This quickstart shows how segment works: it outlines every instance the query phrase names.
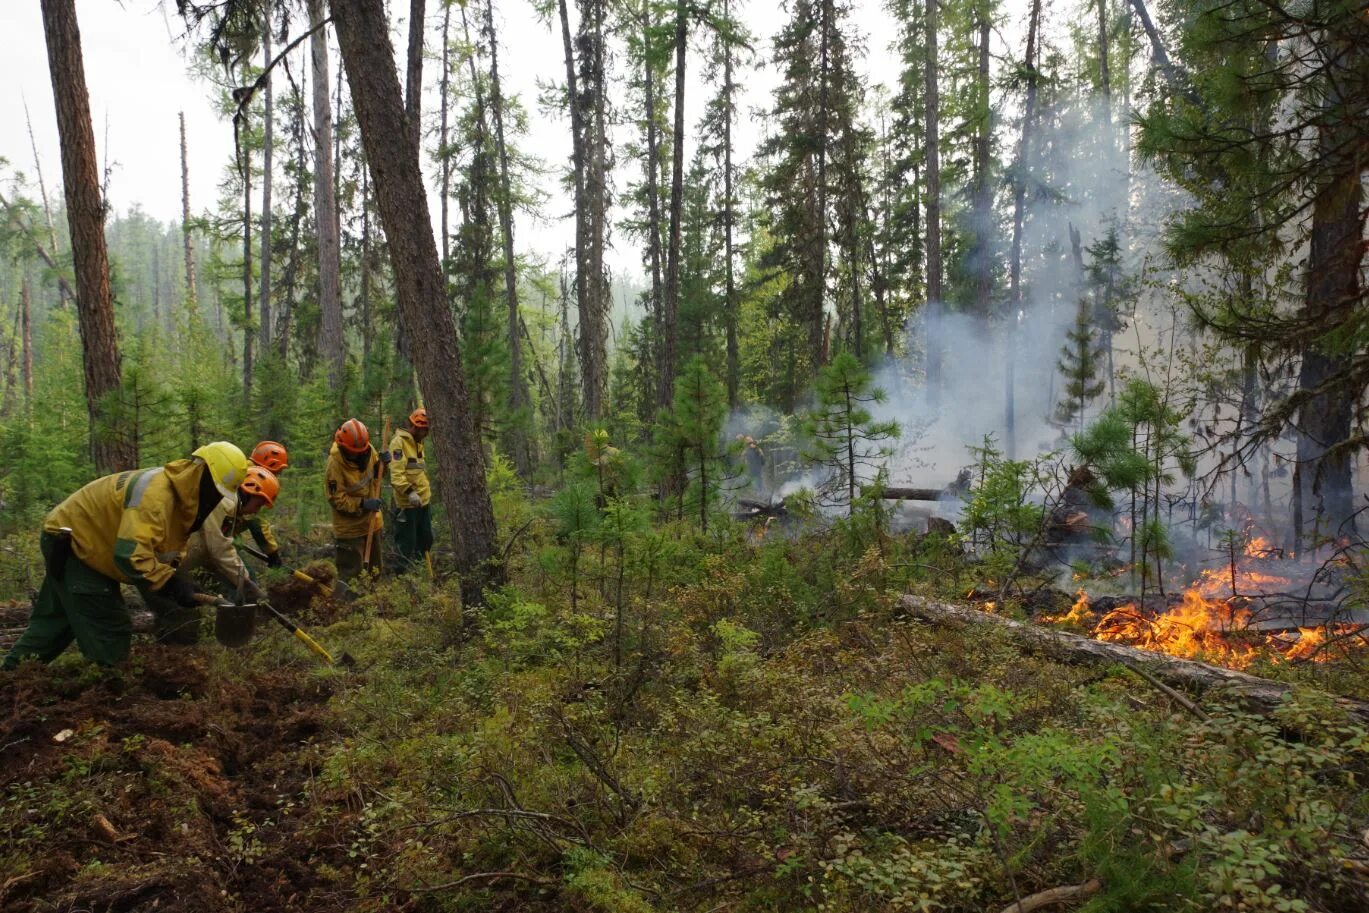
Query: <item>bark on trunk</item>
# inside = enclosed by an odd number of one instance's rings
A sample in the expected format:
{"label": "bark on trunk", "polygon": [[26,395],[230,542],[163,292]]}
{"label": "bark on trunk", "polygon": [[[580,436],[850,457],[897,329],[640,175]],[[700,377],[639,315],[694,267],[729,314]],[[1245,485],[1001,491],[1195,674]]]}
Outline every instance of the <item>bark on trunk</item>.
{"label": "bark on trunk", "polygon": [[927,394],[930,403],[937,404],[940,396],[942,356],[941,346],[942,290],[942,268],[940,214],[940,186],[937,40],[937,0],[924,0],[924,17],[926,32],[925,94],[926,224],[927,297],[926,306],[927,317],[925,339],[926,348]]}
{"label": "bark on trunk", "polygon": [[82,343],[87,406],[91,429],[92,456],[97,470],[103,474],[134,467],[133,443],[109,433],[103,426],[107,397],[116,395],[122,382],[104,226],[104,211],[79,31],[74,0],[42,0],[41,4],[62,157],[65,198],[75,266],[77,311]]}
{"label": "bark on trunk", "polygon": [[[264,88],[263,168],[260,238],[260,281],[258,294],[260,317],[260,351],[264,356],[270,351],[272,322],[271,297],[271,255],[274,118],[273,93],[271,77],[268,72]],[[272,60],[271,41],[271,25],[268,17],[263,39],[264,66],[269,66]]]}
{"label": "bark on trunk", "polygon": [[184,111],[179,113],[180,133],[182,200],[182,229],[184,261],[185,317],[188,323],[192,322],[197,309],[197,298],[189,189],[188,156]]}
{"label": "bark on trunk", "polygon": [[[1270,713],[1278,707],[1291,690],[1289,685],[1195,661],[1181,659],[1158,653],[1020,622],[967,607],[933,601],[920,596],[906,595],[901,598],[902,605],[912,616],[934,624],[977,630],[995,630],[1022,648],[1067,664],[1080,665],[1103,665],[1118,664],[1138,668],[1168,685],[1202,692],[1215,691],[1233,697],[1247,708],[1262,713]],[[1335,704],[1362,723],[1369,723],[1369,703],[1339,697],[1334,699]]]}
{"label": "bark on trunk", "polygon": [[585,5],[586,16],[582,20],[582,45],[590,48],[582,90],[588,94],[593,113],[593,131],[588,150],[586,189],[589,203],[589,276],[591,293],[589,302],[581,307],[582,368],[585,380],[585,412],[592,421],[604,417],[607,388],[607,321],[609,309],[609,288],[605,266],[608,208],[608,149],[606,65],[606,0],[588,0]]}
{"label": "bark on trunk", "polygon": [[993,215],[990,176],[991,113],[990,96],[990,57],[989,53],[990,23],[986,15],[981,14],[978,30],[978,81],[977,90],[981,107],[977,113],[982,118],[977,128],[974,146],[975,193],[974,198],[975,276],[975,303],[976,315],[983,324],[987,343],[987,325],[990,315],[990,300],[992,285],[992,267],[991,244]]}
{"label": "bark on trunk", "polygon": [[[341,396],[345,375],[345,347],[342,324],[339,235],[332,152],[333,140],[333,120],[330,91],[327,30],[322,25],[324,18],[324,0],[308,0],[310,24],[316,30],[311,38],[311,49],[315,159],[314,172],[315,220],[318,240],[320,312],[319,350],[327,364],[329,380],[335,394]],[[377,41],[389,31],[377,32]]]}
{"label": "bark on trunk", "polygon": [[665,333],[662,266],[659,171],[659,128],[656,110],[656,67],[653,61],[650,12],[651,4],[644,1],[641,16],[646,127],[646,189],[648,216],[648,257],[651,273],[651,291],[650,310],[655,336],[653,341],[656,382],[659,391],[664,368],[663,344]]}
{"label": "bark on trunk", "polygon": [[[740,367],[738,329],[739,304],[735,279],[734,246],[735,204],[733,193],[732,126],[735,86],[733,79],[733,45],[731,41],[724,41],[724,82],[723,89],[725,101],[723,127],[723,174],[724,188],[723,211],[725,270],[726,369],[726,380],[729,408],[736,409],[739,399]],[[731,22],[730,0],[724,0],[723,22]]]}
{"label": "bark on trunk", "polygon": [[442,263],[445,271],[450,258],[449,204],[451,189],[451,155],[448,147],[449,139],[450,30],[451,4],[447,2],[444,6],[442,34],[442,72],[440,94],[440,146],[441,180],[440,216]]}
{"label": "bark on trunk", "polygon": [[1004,324],[1005,392],[1004,446],[1006,455],[1010,460],[1016,456],[1016,340],[1018,324],[1022,310],[1022,252],[1027,184],[1032,180],[1032,150],[1038,85],[1037,50],[1042,0],[1032,0],[1024,64],[1026,89],[1013,189],[1013,213],[1011,251],[1009,269],[1009,312]]}
{"label": "bark on trunk", "polygon": [[[567,102],[571,123],[575,219],[576,299],[581,319],[581,344],[582,362],[588,346],[586,340],[594,322],[590,313],[590,327],[585,321],[590,308],[590,230],[586,188],[587,174],[586,134],[568,13],[568,0],[558,0],[558,6],[567,79]],[[582,365],[583,379],[587,401],[590,391],[589,370]],[[568,425],[570,421],[569,415],[563,413],[561,420]]]}
{"label": "bark on trunk", "polygon": [[493,20],[493,0],[486,0],[486,33],[491,55],[491,106],[499,171],[498,210],[503,243],[505,293],[507,312],[507,334],[510,363],[508,445],[517,471],[524,479],[531,475],[534,462],[527,427],[530,418],[531,404],[523,361],[518,294],[510,166],[504,126],[502,88],[498,65],[498,43]]}
{"label": "bark on trunk", "polygon": [[252,245],[252,176],[250,151],[243,149],[239,152],[242,158],[239,165],[243,183],[242,268],[243,298],[243,390],[244,404],[249,406],[253,379],[254,357],[254,336],[252,299],[253,291]]}
{"label": "bark on trunk", "polygon": [[1112,137],[1110,128],[1112,123],[1111,110],[1111,89],[1107,19],[1107,0],[1096,0],[1096,4],[1101,97],[1103,102],[1103,117],[1105,125],[1109,128],[1105,134],[1105,139],[1110,145]]}
{"label": "bark on trunk", "polygon": [[821,0],[821,12],[819,50],[819,98],[816,152],[817,156],[816,217],[817,234],[814,252],[814,276],[815,282],[813,312],[810,316],[809,341],[813,372],[825,365],[827,349],[825,330],[825,297],[827,277],[827,190],[827,153],[830,118],[830,45],[834,14],[832,0]]}
{"label": "bark on trunk", "polygon": [[335,25],[394,273],[397,302],[405,324],[425,330],[411,336],[414,363],[427,407],[437,417],[432,438],[436,459],[443,468],[438,489],[453,533],[457,567],[467,600],[477,600],[487,584],[500,578],[494,518],[485,483],[485,463],[478,432],[472,420],[454,319],[446,301],[445,288],[415,144],[394,142],[394,137],[407,135],[408,126],[392,49],[386,37],[387,19],[382,0],[330,0]]}
{"label": "bark on trunk", "polygon": [[685,103],[687,51],[687,9],[684,0],[677,0],[674,44],[675,70],[674,123],[672,141],[672,171],[662,336],[662,361],[658,392],[658,407],[668,409],[672,405],[677,361],[678,314],[680,289],[685,129]]}
{"label": "bark on trunk", "polygon": [[421,125],[422,73],[424,38],[425,12],[426,0],[410,0],[409,28],[408,37],[405,105],[409,124],[411,141],[417,151],[421,163],[422,158]]}
{"label": "bark on trunk", "polygon": [[[1341,446],[1352,437],[1356,399],[1337,389],[1318,389],[1350,371],[1353,355],[1314,339],[1303,352],[1299,378],[1299,394],[1310,394],[1297,413],[1297,452],[1303,521],[1298,531],[1305,542],[1354,534],[1353,455]],[[1353,317],[1330,317],[1336,312],[1349,313],[1360,306],[1359,274],[1363,252],[1360,211],[1362,187],[1359,171],[1348,168],[1327,183],[1314,202],[1304,311],[1310,324],[1349,325]]]}
{"label": "bark on trunk", "polygon": [[33,395],[33,354],[32,329],[31,287],[26,273],[21,283],[21,329],[22,351],[22,378],[25,394],[25,412],[30,413]]}

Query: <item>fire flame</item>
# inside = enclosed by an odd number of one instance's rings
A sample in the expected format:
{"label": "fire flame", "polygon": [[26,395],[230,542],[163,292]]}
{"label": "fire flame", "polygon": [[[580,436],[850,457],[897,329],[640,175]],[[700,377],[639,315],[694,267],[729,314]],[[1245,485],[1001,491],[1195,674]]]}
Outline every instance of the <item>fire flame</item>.
{"label": "fire flame", "polygon": [[1251,619],[1249,610],[1205,598],[1196,588],[1185,591],[1180,604],[1152,618],[1130,604],[1115,609],[1104,616],[1094,629],[1094,636],[1101,640],[1123,643],[1184,658],[1214,656],[1235,668],[1245,668],[1255,658],[1256,652],[1251,646],[1233,641],[1229,635],[1247,628]]}

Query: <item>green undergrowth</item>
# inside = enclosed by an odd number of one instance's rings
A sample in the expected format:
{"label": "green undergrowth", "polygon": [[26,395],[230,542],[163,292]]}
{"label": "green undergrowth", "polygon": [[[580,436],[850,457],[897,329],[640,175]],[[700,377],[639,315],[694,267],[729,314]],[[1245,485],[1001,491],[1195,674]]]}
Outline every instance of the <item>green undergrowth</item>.
{"label": "green undergrowth", "polygon": [[374,863],[365,891],[410,898],[418,909],[733,910],[995,910],[1040,890],[1098,879],[1101,889],[1081,910],[1354,910],[1366,903],[1364,827],[1369,804],[1359,785],[1369,769],[1369,737],[1322,698],[1300,694],[1271,720],[1208,700],[1209,723],[1191,717],[1137,680],[1030,658],[1000,639],[929,627],[902,616],[895,596],[911,583],[900,565],[933,562],[938,545],[912,540],[865,540],[844,528],[823,536],[757,541],[744,530],[726,527],[703,538],[681,527],[628,554],[630,590],[619,603],[613,550],[585,549],[572,606],[563,554],[536,530],[512,583],[462,619],[448,598],[407,600],[382,587],[383,615],[331,629],[368,665],[364,687],[349,688],[332,702],[341,737],[315,778],[327,794],[355,796],[362,822],[356,851]]}
{"label": "green undergrowth", "polygon": [[[1209,721],[1196,719],[1133,677],[1029,657],[1002,639],[923,624],[903,615],[897,596],[911,589],[944,594],[965,584],[953,546],[937,538],[893,537],[863,515],[821,532],[790,536],[718,522],[704,535],[685,525],[631,524],[583,535],[551,512],[534,516],[511,554],[510,580],[479,608],[461,607],[455,580],[432,583],[420,575],[370,586],[342,619],[310,628],[331,651],[356,657],[356,672],[321,667],[285,632],[268,627],[245,653],[205,646],[184,654],[208,665],[193,701],[277,674],[279,693],[329,693],[306,749],[282,749],[299,779],[263,782],[275,805],[255,808],[233,798],[248,770],[220,770],[230,799],[210,813],[183,787],[172,791],[204,842],[227,848],[215,874],[228,910],[253,906],[252,874],[308,867],[307,884],[258,879],[302,910],[561,910],[633,913],[652,910],[993,911],[1041,890],[1098,880],[1098,893],[1073,902],[1082,911],[1181,910],[1330,911],[1365,909],[1369,852],[1360,837],[1369,818],[1369,736],[1322,696],[1298,693],[1271,719],[1205,698]],[[19,807],[78,808],[83,822],[119,776],[123,788],[142,747],[123,743],[91,768],[13,787],[7,799],[23,843],[6,865],[11,879],[58,837],[29,830]],[[77,879],[107,880],[118,855],[97,855]],[[79,663],[65,659],[50,675],[79,676]]]}

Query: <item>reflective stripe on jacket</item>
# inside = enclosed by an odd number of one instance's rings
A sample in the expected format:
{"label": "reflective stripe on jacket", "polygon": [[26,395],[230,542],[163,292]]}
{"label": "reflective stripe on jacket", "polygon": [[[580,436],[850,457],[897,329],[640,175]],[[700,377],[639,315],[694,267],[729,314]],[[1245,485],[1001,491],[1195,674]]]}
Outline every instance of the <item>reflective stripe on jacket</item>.
{"label": "reflective stripe on jacket", "polygon": [[374,519],[376,531],[383,527],[383,519],[379,515],[361,510],[361,501],[366,498],[379,498],[381,465],[378,454],[372,446],[362,467],[347,459],[335,442],[331,447],[325,473],[325,492],[333,510],[333,525],[336,538],[353,538],[366,536]]}
{"label": "reflective stripe on jacket", "polygon": [[422,505],[429,505],[431,497],[430,485],[426,470],[424,444],[415,440],[407,429],[400,429],[394,435],[389,445],[391,459],[390,468],[391,483],[396,503],[400,508],[407,508],[409,491],[417,491]]}
{"label": "reflective stripe on jacket", "polygon": [[171,562],[183,553],[198,510],[199,487],[204,465],[199,459],[176,460],[161,467],[117,473],[90,482],[53,509],[44,520],[44,531],[55,534],[63,527],[72,529],[72,549],[80,560],[99,573],[116,581],[160,589],[176,570]]}

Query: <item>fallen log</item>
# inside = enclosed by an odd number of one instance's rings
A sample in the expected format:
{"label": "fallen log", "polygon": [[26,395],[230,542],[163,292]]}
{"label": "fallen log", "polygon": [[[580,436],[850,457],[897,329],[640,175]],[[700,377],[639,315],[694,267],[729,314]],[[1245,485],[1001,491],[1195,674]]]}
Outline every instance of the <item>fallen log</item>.
{"label": "fallen log", "polygon": [[1081,884],[1057,887],[1036,893],[1013,903],[1004,909],[1001,913],[1027,913],[1046,908],[1086,900],[1101,891],[1101,883],[1095,878]]}
{"label": "fallen log", "polygon": [[955,494],[948,493],[947,489],[902,487],[886,486],[882,491],[882,497],[886,500],[938,501],[945,497],[955,497]]}
{"label": "fallen log", "polygon": [[[1234,698],[1250,710],[1266,714],[1276,709],[1291,690],[1290,685],[1192,660],[1185,660],[1120,644],[1102,641],[997,616],[969,607],[939,602],[915,595],[904,595],[900,602],[912,616],[933,624],[969,628],[998,630],[1020,647],[1064,663],[1075,665],[1098,665],[1119,664],[1140,669],[1169,685],[1191,689],[1199,692],[1216,691]],[[1333,702],[1358,721],[1369,726],[1369,703],[1336,696]]]}

